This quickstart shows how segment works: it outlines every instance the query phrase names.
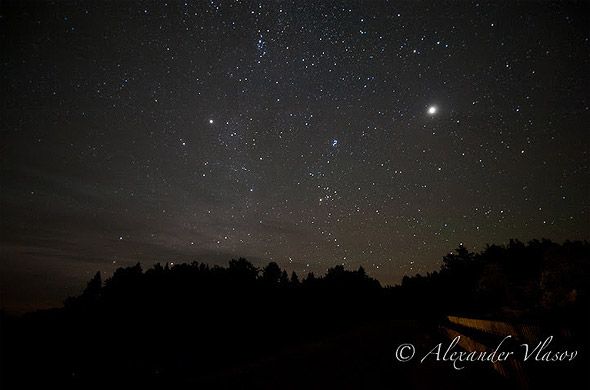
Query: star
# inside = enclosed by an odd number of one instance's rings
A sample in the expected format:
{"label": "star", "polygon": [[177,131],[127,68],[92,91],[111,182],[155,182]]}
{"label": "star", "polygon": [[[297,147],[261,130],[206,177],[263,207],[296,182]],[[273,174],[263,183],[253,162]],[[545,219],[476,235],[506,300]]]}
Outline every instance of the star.
{"label": "star", "polygon": [[208,120],[209,124],[213,124],[214,122],[214,120],[212,119],[210,119]]}
{"label": "star", "polygon": [[427,111],[427,113],[432,116],[436,114],[438,112],[438,108],[434,105],[430,105]]}

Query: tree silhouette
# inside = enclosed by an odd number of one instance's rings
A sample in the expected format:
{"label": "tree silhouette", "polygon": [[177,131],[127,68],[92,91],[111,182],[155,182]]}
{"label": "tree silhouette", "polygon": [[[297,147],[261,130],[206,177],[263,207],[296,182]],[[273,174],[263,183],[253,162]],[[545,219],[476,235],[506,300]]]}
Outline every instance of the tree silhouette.
{"label": "tree silhouette", "polygon": [[277,263],[271,261],[267,266],[263,268],[262,275],[261,279],[266,283],[271,286],[275,287],[279,285],[281,276],[281,270]]}
{"label": "tree silhouette", "polygon": [[[425,275],[405,276],[400,286],[384,288],[361,267],[350,271],[338,264],[317,277],[312,271],[302,281],[293,270],[290,277],[275,261],[263,266],[261,270],[244,258],[232,259],[227,267],[197,263],[155,265],[144,272],[140,264],[117,269],[103,284],[100,272],[96,273],[79,296],[68,298],[62,309],[31,314],[23,319],[23,326],[10,337],[20,349],[9,348],[4,355],[13,357],[12,374],[21,381],[39,379],[68,387],[89,387],[99,380],[101,385],[117,382],[134,387],[149,387],[152,381],[203,380],[212,372],[226,372],[232,367],[242,367],[252,361],[265,361],[290,348],[333,338],[372,323],[387,323],[398,318],[419,318],[429,321],[438,321],[446,315],[466,313],[470,316],[501,316],[509,311],[536,318],[553,314],[581,329],[587,326],[590,245],[586,242],[566,242],[560,245],[547,240],[535,241],[526,244],[513,240],[507,246],[492,245],[475,254],[462,246],[443,257],[440,270]],[[27,376],[29,370],[43,375]]]}

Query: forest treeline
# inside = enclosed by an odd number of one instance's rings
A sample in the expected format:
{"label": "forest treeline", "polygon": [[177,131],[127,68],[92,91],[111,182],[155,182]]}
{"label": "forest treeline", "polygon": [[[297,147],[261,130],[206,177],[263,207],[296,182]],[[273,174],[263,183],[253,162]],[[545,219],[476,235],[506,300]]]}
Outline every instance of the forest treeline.
{"label": "forest treeline", "polygon": [[260,269],[245,259],[231,260],[226,267],[195,262],[188,264],[156,265],[144,271],[140,265],[117,269],[111,277],[103,281],[99,272],[89,281],[82,294],[67,299],[63,308],[33,313],[3,323],[4,364],[13,365],[7,370],[19,378],[82,385],[92,382],[108,384],[111,379],[138,386],[160,378],[193,379],[272,355],[286,348],[316,342],[365,324],[408,318],[436,321],[449,314],[497,318],[509,316],[571,319],[579,324],[588,324],[588,282],[590,278],[590,246],[588,242],[570,241],[560,244],[546,240],[524,243],[514,240],[507,245],[492,245],[475,254],[463,246],[443,257],[440,270],[428,274],[404,277],[400,286],[384,287],[361,268],[348,270],[341,266],[331,268],[323,275],[288,273],[273,261]]}
{"label": "forest treeline", "polygon": [[273,261],[259,269],[244,258],[231,260],[227,267],[202,263],[156,265],[144,272],[138,262],[135,266],[117,269],[103,284],[100,272],[95,274],[81,295],[65,300],[65,310],[85,310],[122,307],[129,305],[148,305],[152,310],[162,305],[194,304],[195,308],[219,304],[231,305],[244,299],[251,305],[257,301],[262,305],[269,299],[283,299],[272,310],[279,311],[284,307],[294,308],[296,298],[312,300],[304,304],[308,307],[321,304],[328,306],[317,309],[330,311],[342,305],[347,309],[340,314],[353,314],[362,308],[351,305],[372,306],[375,299],[381,304],[395,303],[399,309],[382,307],[382,311],[397,310],[402,313],[419,311],[429,308],[427,315],[460,311],[496,315],[502,310],[537,312],[557,310],[575,306],[587,300],[587,286],[590,279],[590,246],[588,242],[570,241],[560,244],[547,240],[526,243],[511,239],[508,245],[490,245],[477,254],[462,246],[443,258],[440,270],[425,275],[405,276],[400,285],[382,287],[378,281],[368,275],[362,266],[355,270],[346,270],[341,264],[328,269],[325,275],[317,276],[312,272],[301,278],[295,271],[289,274]]}

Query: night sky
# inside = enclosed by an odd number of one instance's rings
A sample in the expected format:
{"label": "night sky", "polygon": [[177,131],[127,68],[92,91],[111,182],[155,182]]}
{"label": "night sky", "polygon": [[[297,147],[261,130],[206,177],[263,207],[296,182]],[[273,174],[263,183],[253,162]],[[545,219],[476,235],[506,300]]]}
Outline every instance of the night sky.
{"label": "night sky", "polygon": [[1,261],[2,307],[19,310],[56,305],[66,296],[79,293],[88,279],[99,269],[105,277],[118,267],[141,262],[146,268],[155,263],[199,261],[222,265],[241,255],[259,266],[273,260],[289,271],[322,274],[330,266],[360,267],[385,284],[397,284],[404,275],[438,270],[442,256],[462,244],[474,250],[512,238],[589,239],[590,13],[588,3],[380,2],[295,1],[101,2],[1,2]]}

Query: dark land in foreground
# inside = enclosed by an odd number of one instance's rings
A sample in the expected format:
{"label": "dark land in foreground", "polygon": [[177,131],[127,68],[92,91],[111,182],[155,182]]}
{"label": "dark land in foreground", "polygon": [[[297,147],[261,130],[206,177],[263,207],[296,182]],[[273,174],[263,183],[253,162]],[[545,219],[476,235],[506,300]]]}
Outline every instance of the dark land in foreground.
{"label": "dark land in foreground", "polygon": [[[405,278],[400,286],[384,288],[361,268],[353,271],[334,266],[323,276],[288,274],[273,262],[260,270],[244,259],[232,260],[227,268],[197,263],[159,266],[143,271],[140,265],[119,269],[104,283],[98,273],[79,296],[66,299],[63,308],[40,311],[17,317],[2,315],[2,388],[120,388],[398,388],[402,389],[449,388],[547,388],[590,383],[588,371],[590,244],[586,242],[555,243],[546,240],[527,243],[512,241],[506,246],[490,246],[480,253],[472,253],[463,247],[444,257],[440,272]],[[463,370],[454,370],[451,362],[419,359],[439,343],[449,345],[451,328],[493,350],[502,334],[458,327],[449,321],[448,315],[489,320],[504,324],[526,324],[526,329],[536,329],[540,337],[554,335],[553,349],[579,350],[577,358],[570,362],[528,362],[516,372],[502,372],[488,363],[467,364]],[[415,344],[416,357],[407,363],[394,359],[397,346],[403,343]]]}

